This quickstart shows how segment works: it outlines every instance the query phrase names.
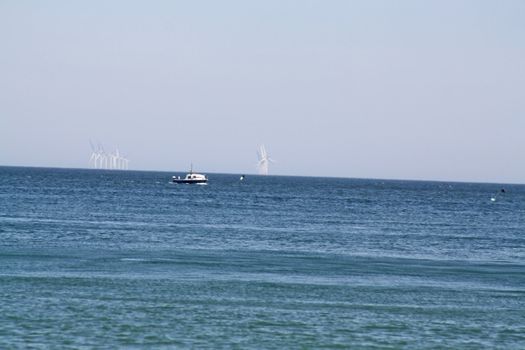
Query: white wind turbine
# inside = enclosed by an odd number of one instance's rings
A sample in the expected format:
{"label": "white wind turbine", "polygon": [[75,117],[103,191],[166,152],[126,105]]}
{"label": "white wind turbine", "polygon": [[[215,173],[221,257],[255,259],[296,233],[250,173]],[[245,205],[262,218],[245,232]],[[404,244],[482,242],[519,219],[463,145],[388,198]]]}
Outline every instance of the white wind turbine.
{"label": "white wind turbine", "polygon": [[111,165],[110,168],[113,169],[120,169],[119,164],[120,166],[120,157],[118,149],[118,147],[115,152],[110,155],[110,161]]}
{"label": "white wind turbine", "polygon": [[116,168],[120,170],[128,170],[129,168],[129,159],[128,159],[122,155],[120,153],[118,149],[116,149]]}
{"label": "white wind turbine", "polygon": [[122,156],[117,147],[116,152],[116,165],[115,163],[116,169],[122,170],[126,170],[126,165],[125,167],[126,162],[126,158]]}
{"label": "white wind turbine", "polygon": [[269,165],[269,163],[274,163],[275,161],[269,157],[264,145],[259,146],[258,155],[259,160],[257,164],[257,167],[260,175],[268,175]]}
{"label": "white wind turbine", "polygon": [[129,158],[128,160],[127,156],[124,155],[122,156],[121,157],[123,170],[129,170]]}
{"label": "white wind turbine", "polygon": [[124,157],[121,158],[122,162],[122,169],[124,170],[128,170],[129,168],[129,159],[128,159]]}
{"label": "white wind turbine", "polygon": [[100,158],[99,168],[104,169],[108,169],[109,165],[110,157],[105,151],[104,147],[99,143],[98,145],[100,157],[101,159]]}
{"label": "white wind turbine", "polygon": [[100,156],[99,152],[96,149],[90,139],[90,144],[92,151],[92,152],[91,156],[89,160],[89,164],[94,168],[96,169],[97,167],[97,161],[99,160]]}
{"label": "white wind turbine", "polygon": [[113,159],[113,169],[124,170],[128,170],[129,166],[128,167],[129,161],[129,160],[121,154],[118,148],[117,148],[115,152],[112,156],[113,156],[112,161]]}

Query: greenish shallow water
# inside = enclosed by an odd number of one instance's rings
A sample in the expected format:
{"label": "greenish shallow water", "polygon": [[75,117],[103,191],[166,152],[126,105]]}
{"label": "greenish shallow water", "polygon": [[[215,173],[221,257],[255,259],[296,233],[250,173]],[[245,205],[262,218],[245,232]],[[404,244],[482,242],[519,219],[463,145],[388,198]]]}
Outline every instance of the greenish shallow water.
{"label": "greenish shallow water", "polygon": [[[209,186],[170,185],[170,174],[159,172],[126,172],[0,167],[0,348],[258,348],[405,348],[524,349],[525,341],[525,186],[457,183],[249,176],[243,183],[234,175],[210,174]],[[489,201],[503,187],[495,202]]]}

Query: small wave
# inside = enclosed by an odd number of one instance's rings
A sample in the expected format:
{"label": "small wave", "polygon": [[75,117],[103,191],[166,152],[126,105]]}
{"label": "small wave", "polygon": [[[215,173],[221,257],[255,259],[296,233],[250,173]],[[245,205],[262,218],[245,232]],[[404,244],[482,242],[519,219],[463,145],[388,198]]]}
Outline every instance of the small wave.
{"label": "small wave", "polygon": [[123,258],[119,260],[123,261],[127,261],[144,262],[148,260],[141,258],[140,258]]}

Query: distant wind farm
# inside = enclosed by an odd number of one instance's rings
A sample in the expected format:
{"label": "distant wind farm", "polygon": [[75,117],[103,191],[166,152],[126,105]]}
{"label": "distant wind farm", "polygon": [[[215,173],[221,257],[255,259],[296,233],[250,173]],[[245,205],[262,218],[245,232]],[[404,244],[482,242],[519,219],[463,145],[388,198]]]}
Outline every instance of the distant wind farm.
{"label": "distant wind farm", "polygon": [[97,169],[120,170],[129,170],[129,159],[123,156],[117,147],[114,152],[107,152],[102,144],[98,143],[96,146],[90,141],[91,148],[92,152],[89,160],[89,164],[91,168]]}

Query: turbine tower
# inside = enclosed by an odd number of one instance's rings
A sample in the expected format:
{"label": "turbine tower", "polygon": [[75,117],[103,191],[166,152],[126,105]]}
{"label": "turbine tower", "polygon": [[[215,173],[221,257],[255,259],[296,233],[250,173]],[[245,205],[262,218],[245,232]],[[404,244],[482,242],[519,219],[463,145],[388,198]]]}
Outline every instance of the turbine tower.
{"label": "turbine tower", "polygon": [[258,155],[259,160],[257,164],[257,167],[260,175],[268,175],[269,167],[269,163],[274,163],[275,161],[269,157],[264,145],[259,146]]}
{"label": "turbine tower", "polygon": [[99,152],[98,151],[90,140],[90,144],[92,151],[91,158],[90,156],[89,162],[90,166],[91,166],[96,169],[97,167],[97,161],[99,160],[100,156]]}
{"label": "turbine tower", "polygon": [[108,169],[109,161],[109,156],[106,152],[103,146],[99,142],[98,146],[99,148],[99,152],[101,160],[99,167],[101,169]]}
{"label": "turbine tower", "polygon": [[119,170],[122,168],[120,167],[121,157],[118,149],[117,147],[115,153],[111,154],[111,169],[115,169]]}
{"label": "turbine tower", "polygon": [[124,170],[129,170],[129,159],[124,156],[120,156],[121,162],[121,169]]}

